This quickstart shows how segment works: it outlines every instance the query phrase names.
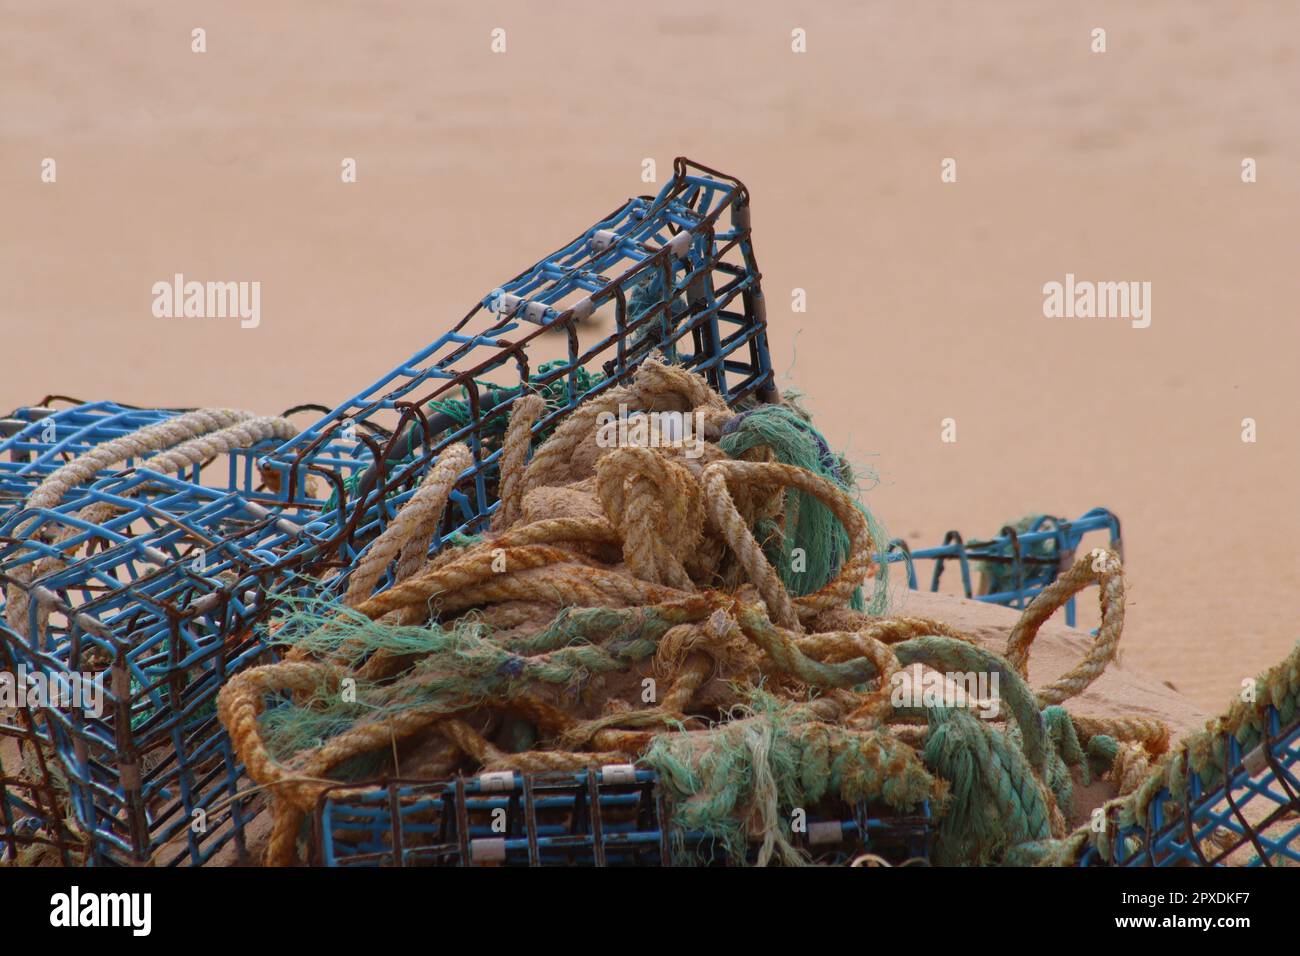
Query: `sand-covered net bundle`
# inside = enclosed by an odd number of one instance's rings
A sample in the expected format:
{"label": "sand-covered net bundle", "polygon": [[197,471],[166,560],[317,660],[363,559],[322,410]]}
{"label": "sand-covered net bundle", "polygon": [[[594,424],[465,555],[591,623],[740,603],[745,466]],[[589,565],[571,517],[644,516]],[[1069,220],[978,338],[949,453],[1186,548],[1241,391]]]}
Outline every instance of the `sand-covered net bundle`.
{"label": "sand-covered net bundle", "polygon": [[[828,799],[871,802],[905,813],[928,801],[938,817],[937,863],[976,863],[1045,858],[1062,845],[1075,777],[1164,751],[1169,731],[1152,720],[1072,719],[1061,705],[1096,680],[1115,654],[1123,623],[1124,583],[1117,555],[1099,550],[1082,557],[1028,607],[1000,656],[938,620],[887,616],[875,524],[855,498],[853,475],[796,407],[772,404],[734,411],[697,375],[650,360],[629,384],[588,400],[535,449],[530,429],[545,409],[541,395],[515,400],[503,442],[499,507],[489,532],[426,558],[433,532],[470,452],[462,445],[446,449],[420,488],[353,568],[343,600],[294,599],[272,627],[284,659],[234,676],[219,695],[219,712],[251,777],[271,794],[275,820],[266,859],[276,865],[298,861],[304,820],[325,788],[376,775],[436,777],[496,770],[550,771],[633,763],[658,771],[677,830],[706,834],[733,862],[807,863],[791,834],[792,813]],[[1040,625],[1074,593],[1098,583],[1103,619],[1092,647],[1072,670],[1038,691],[1025,683],[1029,650]],[[1001,707],[994,721],[966,709],[900,706],[892,699],[893,675],[917,666],[937,671],[997,673]],[[639,441],[612,440],[607,420],[621,411],[686,414],[689,418],[652,417]],[[700,421],[702,437],[665,426],[666,421]]]}

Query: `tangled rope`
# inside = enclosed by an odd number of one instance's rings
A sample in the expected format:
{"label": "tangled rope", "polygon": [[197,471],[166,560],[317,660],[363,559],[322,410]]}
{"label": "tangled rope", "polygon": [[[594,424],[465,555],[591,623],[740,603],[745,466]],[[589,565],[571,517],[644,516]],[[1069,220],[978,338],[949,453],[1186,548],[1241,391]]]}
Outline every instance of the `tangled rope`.
{"label": "tangled rope", "polygon": [[[671,440],[654,447],[598,447],[599,413],[614,410],[701,412],[710,432],[720,435],[733,413],[699,376],[650,360],[629,384],[582,404],[527,460],[531,433],[544,405],[535,395],[517,400],[504,436],[499,510],[482,540],[425,559],[431,532],[470,453],[461,445],[446,450],[419,490],[353,568],[344,605],[297,604],[275,631],[288,650],[284,661],[236,674],[219,693],[218,711],[251,778],[271,792],[275,823],[265,859],[273,865],[295,861],[302,822],[345,765],[403,750],[429,774],[479,770],[570,770],[636,760],[657,770],[672,794],[676,825],[712,834],[738,859],[756,842],[758,863],[807,861],[790,839],[786,811],[832,796],[912,809],[928,798],[944,815],[945,857],[954,862],[986,862],[1019,845],[1063,837],[1071,767],[1085,761],[1085,744],[1104,735],[1159,751],[1169,734],[1146,723],[1043,715],[1092,684],[1114,657],[1123,622],[1123,573],[1116,554],[1100,550],[1083,557],[1029,606],[999,656],[950,626],[927,619],[874,617],[852,609],[853,595],[874,569],[877,546],[865,515],[829,467],[823,474],[773,460],[752,442],[736,460],[712,444],[697,458]],[[794,597],[753,532],[763,520],[782,525],[789,488],[825,506],[842,528],[849,547],[830,581]],[[1101,586],[1102,627],[1082,662],[1052,684],[1033,692],[1024,681],[1031,644],[1041,625],[1063,601],[1095,582]],[[960,710],[895,706],[890,691],[900,670],[920,665],[943,672],[996,671],[1009,730]],[[389,586],[374,591],[391,567]]]}

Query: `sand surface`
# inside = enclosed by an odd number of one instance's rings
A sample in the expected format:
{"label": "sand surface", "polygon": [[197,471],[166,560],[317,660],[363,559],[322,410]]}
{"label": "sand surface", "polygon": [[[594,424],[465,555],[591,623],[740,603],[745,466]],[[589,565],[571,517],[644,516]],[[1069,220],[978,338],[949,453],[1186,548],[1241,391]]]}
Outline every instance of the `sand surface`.
{"label": "sand surface", "polygon": [[[980,536],[1031,510],[1073,516],[1103,504],[1123,517],[1131,587],[1124,662],[1169,680],[1205,710],[1219,710],[1241,680],[1280,658],[1300,635],[1300,512],[1294,500],[1300,458],[1294,221],[1300,204],[1300,6],[1292,3],[834,3],[476,4],[279,2],[58,4],[0,1],[0,405],[5,410],[55,392],[143,404],[240,406],[268,414],[301,402],[333,403],[358,390],[444,330],[486,292],[582,230],[628,195],[656,191],[679,153],[735,174],[749,184],[781,385],[801,387],[831,441],[882,475],[868,499],[892,532],[917,545],[937,543],[949,527]],[[261,325],[151,317],[151,284],[174,275],[263,283]],[[1153,282],[1151,327],[1139,330],[1120,320],[1046,320],[1041,288],[1070,272],[1084,279]],[[359,183],[340,183],[341,158],[358,159]],[[1109,52],[1091,54],[1089,32],[1105,27]],[[658,160],[659,183],[639,182],[645,157]],[[958,160],[956,184],[939,182],[942,158]],[[192,28],[206,28],[208,53],[190,53]],[[57,159],[57,184],[39,182],[43,158]],[[1239,181],[1245,156],[1258,160],[1259,182]],[[506,28],[507,53],[489,52],[492,28]],[[792,28],[807,30],[808,53],[790,52]],[[941,419],[957,419],[957,443],[940,442]],[[1240,441],[1242,418],[1258,421],[1258,442]],[[807,290],[807,313],[790,311],[792,289]]]}

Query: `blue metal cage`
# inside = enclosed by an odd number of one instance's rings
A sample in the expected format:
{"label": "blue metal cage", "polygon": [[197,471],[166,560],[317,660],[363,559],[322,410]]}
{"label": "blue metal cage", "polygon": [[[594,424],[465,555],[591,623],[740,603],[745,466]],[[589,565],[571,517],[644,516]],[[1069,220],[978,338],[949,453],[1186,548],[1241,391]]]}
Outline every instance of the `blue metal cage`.
{"label": "blue metal cage", "polygon": [[[335,786],[320,795],[314,818],[318,862],[329,867],[426,866],[670,866],[683,858],[702,865],[722,865],[727,855],[706,834],[677,831],[670,823],[669,808],[655,772],[628,765],[614,765],[588,771],[527,774],[507,771],[433,780],[394,780]],[[828,804],[811,811],[805,832],[790,835],[811,857],[825,862],[846,863],[859,853],[870,852],[901,862],[928,861],[933,839],[928,803],[907,815],[866,805]]]}
{"label": "blue metal cage", "polygon": [[[182,409],[139,408],[110,402],[80,402],[51,395],[42,405],[20,407],[0,420],[0,518],[22,505],[38,484],[57,469],[105,443],[182,414]],[[272,499],[273,495],[262,487],[264,479],[257,464],[259,458],[274,448],[276,443],[269,441],[247,449],[238,449],[216,461],[188,467],[180,476],[193,484],[237,490],[250,497]],[[111,469],[102,471],[98,477],[106,478],[137,466],[139,462],[131,458]],[[94,482],[69,489],[67,500],[74,503],[91,492]],[[60,408],[55,404],[74,401],[70,407]]]}
{"label": "blue metal cage", "polygon": [[[940,546],[913,551],[902,538],[893,539],[887,546],[886,561],[905,564],[908,584],[913,591],[919,589],[917,562],[933,562],[929,591],[938,592],[947,561],[956,561],[960,573],[962,593],[966,598],[1021,609],[1073,564],[1084,535],[1104,532],[1107,545],[1122,557],[1123,547],[1119,518],[1105,508],[1095,508],[1073,521],[1046,515],[1036,518],[1026,532],[1007,525],[994,539],[965,541],[959,531],[949,531]],[[1067,626],[1075,626],[1076,606],[1073,596],[1065,606]],[[985,571],[986,592],[981,590],[975,576]]]}
{"label": "blue metal cage", "polygon": [[1211,780],[1187,769],[1181,797],[1176,798],[1164,787],[1147,805],[1145,819],[1124,827],[1109,821],[1117,836],[1110,842],[1111,856],[1105,859],[1095,846],[1087,848],[1080,861],[1081,866],[1111,865],[1135,867],[1154,866],[1294,866],[1300,864],[1300,719],[1284,724],[1276,708],[1267,709],[1261,741],[1247,752],[1234,735],[1224,732],[1221,736],[1224,771]]}
{"label": "blue metal cage", "polygon": [[[672,179],[657,196],[631,200],[555,253],[484,297],[455,328],[279,447],[246,449],[231,455],[226,481],[202,484],[197,471],[170,477],[128,462],[45,510],[23,508],[27,495],[50,472],[91,447],[178,413],[95,402],[61,410],[19,409],[0,433],[0,587],[21,586],[30,601],[24,622],[0,629],[0,648],[6,661],[61,680],[85,673],[106,675],[106,710],[98,716],[52,706],[28,711],[0,728],[36,766],[33,774],[0,770],[0,845],[10,852],[43,841],[94,863],[202,864],[233,840],[238,847],[259,797],[235,797],[246,781],[214,711],[216,693],[231,673],[274,657],[260,630],[279,593],[339,593],[353,564],[416,489],[445,446],[465,441],[475,459],[458,484],[430,552],[455,533],[482,530],[495,507],[500,435],[512,401],[526,390],[543,392],[548,410],[535,430],[550,430],[586,396],[620,384],[654,351],[701,373],[731,402],[774,396],[762,294],[751,242],[748,192],[739,181],[679,158]],[[604,307],[614,327],[582,347],[578,329]],[[563,337],[567,357],[546,364],[532,359],[545,337]],[[86,522],[81,513],[90,504],[112,504],[112,519]],[[31,583],[15,574],[40,569]]]}
{"label": "blue metal cage", "polygon": [[[527,390],[545,394],[548,410],[533,428],[538,435],[548,432],[584,398],[624,383],[652,351],[704,375],[729,403],[775,394],[765,332],[765,306],[751,240],[749,198],[743,183],[678,158],[673,178],[657,196],[631,199],[556,252],[485,296],[452,330],[265,457],[263,468],[280,476],[276,482],[286,503],[296,502],[309,475],[318,474],[335,484],[332,514],[343,537],[340,559],[350,562],[401,500],[392,496],[410,492],[443,448],[454,442],[467,442],[475,459],[463,486],[474,531],[485,526],[494,507],[500,436],[514,400]],[[594,316],[607,313],[612,324],[584,346],[578,333]],[[553,344],[562,336],[565,356],[542,364],[531,356],[538,347]]]}

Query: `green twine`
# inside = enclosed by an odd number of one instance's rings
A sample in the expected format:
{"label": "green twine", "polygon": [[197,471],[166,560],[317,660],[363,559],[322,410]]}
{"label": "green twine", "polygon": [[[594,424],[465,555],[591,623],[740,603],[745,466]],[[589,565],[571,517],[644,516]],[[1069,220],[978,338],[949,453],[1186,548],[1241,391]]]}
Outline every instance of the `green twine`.
{"label": "green twine", "polygon": [[[848,535],[830,509],[815,496],[801,489],[786,490],[784,535],[771,520],[760,521],[755,531],[771,564],[776,568],[785,587],[795,596],[809,595],[829,583],[849,556],[850,543]],[[799,467],[831,481],[850,494],[871,526],[874,538],[884,540],[871,513],[856,500],[856,487],[847,465],[832,453],[825,440],[804,414],[786,405],[766,405],[740,415],[726,426],[720,445],[733,459],[758,446],[768,447],[778,461]],[[882,561],[871,610],[882,613],[887,596],[887,564]],[[852,596],[852,608],[862,610],[866,604],[860,587]]]}
{"label": "green twine", "polygon": [[[534,392],[542,396],[549,412],[568,406],[570,398],[570,381],[574,398],[579,398],[605,380],[601,372],[594,373],[582,366],[574,367],[569,375],[559,377],[543,385],[540,381],[556,370],[568,367],[568,360],[561,359],[541,364],[536,374],[530,377],[527,386],[521,385],[504,387],[482,382],[476,383],[485,399],[484,404],[496,408],[512,400],[525,391]],[[447,414],[460,428],[473,421],[468,391],[463,385],[461,391],[462,398],[437,399],[428,403],[426,409]],[[481,437],[503,435],[508,424],[509,409],[490,414],[483,421]],[[408,435],[406,454],[413,454],[417,436],[412,433]]]}
{"label": "green twine", "polygon": [[443,538],[443,543],[450,546],[460,548],[464,548],[481,543],[483,539],[483,534],[468,534],[458,530],[451,533]]}
{"label": "green twine", "polygon": [[802,704],[786,704],[760,690],[754,692],[749,704],[733,709],[727,721],[702,734],[668,734],[658,737],[640,762],[657,771],[670,799],[675,832],[700,840],[706,857],[719,847],[731,863],[747,863],[752,842],[758,840],[757,862],[761,865],[773,860],[789,865],[804,865],[808,858],[794,844],[793,820],[801,809],[805,820],[812,808],[829,796],[850,804],[878,800],[898,810],[912,810],[934,794],[934,781],[909,747],[886,732],[854,732],[832,725],[810,721],[799,713]]}
{"label": "green twine", "polygon": [[375,652],[417,658],[406,671],[384,684],[356,681],[355,694],[344,700],[336,687],[324,686],[309,700],[297,703],[287,700],[263,713],[261,721],[269,749],[281,760],[321,744],[359,723],[382,719],[413,710],[449,713],[473,707],[486,700],[508,700],[522,690],[540,685],[575,688],[585,685],[593,676],[625,669],[631,663],[652,656],[661,637],[675,623],[651,607],[626,609],[593,608],[564,610],[546,629],[505,649],[487,638],[488,627],[470,618],[451,627],[390,625],[316,597],[285,597],[287,611],[276,633],[276,643],[304,647],[317,656],[342,659],[354,669]]}
{"label": "green twine", "polygon": [[935,862],[940,865],[983,865],[1000,860],[1009,848],[1025,842],[1051,839],[1049,811],[1022,750],[1011,735],[1002,732],[964,710],[930,708],[928,714],[930,729],[924,752],[925,764],[951,785],[950,798],[935,844]]}
{"label": "green twine", "polygon": [[[628,355],[637,356],[644,350],[658,349],[669,364],[676,364],[681,360],[674,340],[670,340],[674,329],[687,312],[687,304],[684,296],[674,295],[670,305],[664,307],[657,319],[648,322],[636,331],[627,348]],[[634,285],[628,298],[628,324],[634,324],[655,307],[665,305],[665,291],[662,270],[652,269],[648,276]]]}

